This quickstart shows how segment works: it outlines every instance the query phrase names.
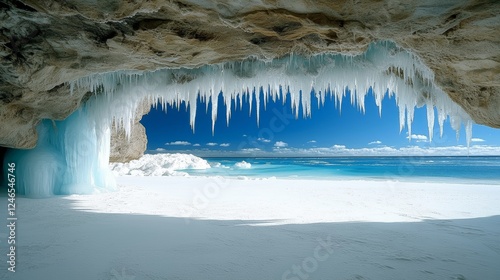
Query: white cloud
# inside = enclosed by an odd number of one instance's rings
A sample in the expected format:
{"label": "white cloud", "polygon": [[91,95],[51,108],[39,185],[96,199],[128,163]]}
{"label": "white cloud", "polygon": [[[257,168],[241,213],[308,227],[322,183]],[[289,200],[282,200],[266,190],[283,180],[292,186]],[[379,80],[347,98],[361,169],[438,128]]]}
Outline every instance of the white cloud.
{"label": "white cloud", "polygon": [[155,151],[162,152],[167,150],[163,148],[157,148]]}
{"label": "white cloud", "polygon": [[485,142],[485,140],[480,138],[473,138],[472,137],[471,142]]}
{"label": "white cloud", "polygon": [[416,145],[398,148],[383,146],[379,146],[368,148],[361,148],[357,149],[349,148],[343,145],[335,145],[330,147],[295,148],[291,147],[274,147],[269,151],[256,148],[246,148],[236,151],[206,149],[186,150],[181,152],[187,153],[191,153],[201,157],[208,156],[216,157],[223,156],[247,156],[249,155],[258,157],[262,156],[281,157],[334,157],[339,156],[343,157],[348,156],[500,156],[500,146],[479,145],[475,145],[468,148],[464,145],[440,147],[436,147],[416,146]]}
{"label": "white cloud", "polygon": [[382,142],[378,140],[376,141],[374,141],[367,144],[369,145],[378,145],[382,144]]}
{"label": "white cloud", "polygon": [[306,143],[316,143],[318,141],[314,140],[311,140]]}
{"label": "white cloud", "polygon": [[222,147],[229,147],[230,145],[230,143],[223,143],[219,145]]}
{"label": "white cloud", "polygon": [[418,142],[426,142],[428,141],[428,137],[424,135],[414,134],[413,134],[410,136],[405,137],[408,139],[415,140]]}
{"label": "white cloud", "polygon": [[192,147],[199,147],[201,145],[197,143],[192,145],[194,146]]}
{"label": "white cloud", "polygon": [[274,145],[274,147],[283,148],[288,146],[289,145],[285,142],[281,141],[277,141]]}
{"label": "white cloud", "polygon": [[219,144],[212,142],[210,142],[205,145],[209,146],[216,146]]}
{"label": "white cloud", "polygon": [[270,143],[271,141],[271,140],[263,138],[259,138],[256,140],[266,143]]}
{"label": "white cloud", "polygon": [[346,149],[346,146],[344,145],[335,145],[331,147],[332,149],[341,150]]}
{"label": "white cloud", "polygon": [[175,142],[165,143],[165,145],[175,145],[184,146],[191,145],[191,143],[186,141],[173,141]]}
{"label": "white cloud", "polygon": [[352,149],[342,145],[335,145],[331,147],[305,148],[274,148],[272,152],[267,152],[263,151],[255,156],[263,156],[267,155],[288,157],[292,156],[296,157],[297,156],[467,156],[500,155],[500,146],[475,145],[470,147],[469,149],[465,146],[430,147],[408,146],[409,147],[396,148],[384,146],[380,147]]}
{"label": "white cloud", "polygon": [[245,148],[240,151],[246,153],[251,152],[258,152],[262,150],[258,148]]}
{"label": "white cloud", "polygon": [[247,137],[247,135],[245,134],[243,134],[242,137]]}

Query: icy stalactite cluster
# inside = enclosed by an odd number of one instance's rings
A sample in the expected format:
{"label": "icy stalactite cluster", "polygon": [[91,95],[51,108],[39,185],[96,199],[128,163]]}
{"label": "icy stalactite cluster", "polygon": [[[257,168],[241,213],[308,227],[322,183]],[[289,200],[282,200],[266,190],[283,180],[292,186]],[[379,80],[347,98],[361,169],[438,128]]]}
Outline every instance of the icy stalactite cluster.
{"label": "icy stalactite cluster", "polygon": [[[221,94],[226,107],[226,123],[230,119],[232,109],[246,101],[256,109],[258,122],[261,103],[264,107],[269,100],[285,102],[288,97],[297,118],[301,108],[305,118],[311,115],[312,95],[317,97],[319,107],[329,98],[334,98],[340,111],[343,99],[349,94],[350,103],[364,113],[366,96],[371,91],[382,114],[382,101],[385,96],[394,96],[399,109],[400,131],[406,126],[410,135],[415,108],[426,105],[430,140],[432,139],[435,120],[435,110],[442,135],[444,119],[450,117],[453,128],[458,131],[464,122],[469,144],[471,137],[472,121],[465,111],[451,100],[434,82],[433,72],[413,54],[389,42],[373,43],[365,54],[357,56],[345,56],[338,54],[323,54],[307,57],[292,55],[268,61],[264,61],[252,58],[242,61],[203,66],[195,69],[162,69],[150,72],[128,71],[95,74],[69,83],[71,89],[77,87],[96,93],[83,107],[63,122],[56,122],[53,128],[45,121],[39,128],[48,130],[40,140],[38,146],[31,155],[36,158],[39,150],[57,164],[44,175],[35,175],[36,161],[24,160],[23,178],[28,178],[23,188],[23,194],[40,193],[44,196],[54,193],[84,193],[92,190],[94,186],[106,188],[114,186],[108,167],[110,132],[111,123],[116,122],[116,128],[123,127],[129,136],[135,119],[136,108],[145,98],[155,105],[159,100],[164,109],[169,105],[178,106],[184,101],[189,108],[191,128],[195,128],[197,99],[205,102],[207,111],[211,107],[212,130],[217,119],[217,101]],[[23,154],[12,155],[20,160]],[[89,153],[81,155],[82,149],[86,149]],[[61,181],[53,176],[63,176]]]}
{"label": "icy stalactite cluster", "polygon": [[309,57],[294,55],[268,61],[264,61],[251,58],[243,61],[204,66],[196,69],[163,69],[151,72],[123,71],[97,74],[80,79],[71,83],[71,87],[84,87],[96,93],[104,93],[103,101],[95,114],[102,114],[109,122],[116,116],[129,134],[133,120],[134,108],[145,98],[151,99],[151,104],[155,104],[158,99],[165,109],[168,105],[178,105],[183,101],[189,106],[191,128],[195,128],[197,98],[205,102],[208,110],[211,103],[212,128],[217,120],[217,99],[222,95],[226,108],[226,123],[230,119],[232,109],[245,100],[249,102],[251,108],[255,103],[258,123],[261,103],[265,106],[269,99],[286,101],[290,97],[292,109],[298,118],[300,106],[304,117],[309,117],[311,112],[311,98],[314,94],[318,100],[318,106],[322,105],[326,98],[334,97],[340,111],[342,101],[348,94],[352,105],[364,113],[366,97],[370,89],[382,114],[382,101],[385,96],[394,96],[399,110],[400,130],[406,127],[410,135],[415,108],[426,105],[430,140],[433,136],[436,107],[438,116],[438,122],[442,134],[444,120],[450,116],[452,127],[458,131],[462,122],[466,127],[467,139],[470,139],[471,119],[464,110],[450,99],[434,82],[434,76],[431,70],[422,63],[418,57],[390,42],[373,43],[364,55],[354,56],[346,56],[338,54],[322,54]]}

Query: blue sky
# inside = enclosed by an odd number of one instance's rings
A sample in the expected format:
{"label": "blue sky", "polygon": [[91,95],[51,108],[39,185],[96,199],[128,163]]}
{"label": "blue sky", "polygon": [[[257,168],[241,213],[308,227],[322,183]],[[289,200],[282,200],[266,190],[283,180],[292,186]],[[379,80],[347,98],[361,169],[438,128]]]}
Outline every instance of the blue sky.
{"label": "blue sky", "polygon": [[368,95],[365,102],[366,110],[364,114],[350,104],[349,98],[344,98],[341,112],[335,105],[333,100],[327,99],[324,106],[318,108],[317,101],[313,96],[311,118],[303,118],[300,110],[298,120],[293,117],[289,98],[283,106],[282,101],[269,102],[265,111],[261,100],[260,126],[257,125],[254,99],[253,110],[249,115],[249,104],[244,102],[243,107],[234,109],[228,127],[226,124],[225,107],[220,97],[218,108],[218,118],[213,136],[211,124],[210,106],[207,114],[204,103],[198,104],[195,132],[191,129],[189,122],[189,114],[184,104],[179,108],[167,107],[167,114],[160,108],[152,109],[150,113],[144,116],[141,122],[146,128],[148,139],[148,150],[152,151],[156,150],[164,152],[188,152],[203,156],[227,156],[231,155],[254,156],[271,156],[275,155],[290,156],[355,155],[407,155],[424,153],[457,154],[463,155],[472,154],[500,154],[500,130],[478,125],[473,126],[473,140],[470,151],[466,147],[465,132],[462,127],[458,141],[448,119],[445,123],[443,138],[439,138],[439,127],[436,120],[433,142],[429,142],[425,107],[417,109],[412,127],[412,141],[408,139],[407,127],[400,134],[398,111],[394,99],[384,98],[381,117],[373,97]]}

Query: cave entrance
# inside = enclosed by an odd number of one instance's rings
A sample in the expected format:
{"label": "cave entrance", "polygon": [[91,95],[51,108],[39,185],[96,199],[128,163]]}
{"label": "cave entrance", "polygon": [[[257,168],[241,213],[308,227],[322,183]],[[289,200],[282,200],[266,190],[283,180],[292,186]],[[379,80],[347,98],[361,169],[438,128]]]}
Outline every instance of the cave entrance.
{"label": "cave entrance", "polygon": [[[81,108],[63,121],[42,121],[38,128],[39,138],[37,146],[34,150],[7,152],[5,157],[19,162],[20,192],[31,196],[48,196],[54,194],[89,193],[95,188],[112,188],[116,185],[109,171],[110,141],[112,126],[125,131],[125,140],[133,139],[135,125],[142,114],[138,110],[141,104],[159,102],[163,108],[172,107],[189,115],[189,127],[203,137],[207,127],[211,127],[211,134],[199,142],[191,141],[207,149],[214,147],[227,150],[234,148],[257,154],[261,152],[287,152],[296,154],[306,147],[319,141],[311,135],[329,136],[331,143],[325,143],[333,153],[349,151],[349,145],[360,146],[357,142],[364,135],[376,132],[394,119],[399,119],[400,132],[406,127],[408,140],[432,140],[436,122],[442,136],[445,119],[450,115],[452,128],[458,131],[464,122],[467,142],[471,141],[472,122],[469,116],[434,83],[433,72],[414,55],[390,42],[378,42],[370,45],[365,54],[356,56],[345,56],[337,54],[323,54],[307,57],[293,54],[265,62],[254,58],[194,68],[163,69],[149,72],[123,71],[95,74],[70,83],[70,89],[78,88],[94,93]],[[343,116],[362,117],[358,112],[346,110],[348,102],[356,110],[370,115],[357,123],[337,121],[335,113],[327,117],[317,117],[336,110],[316,110],[317,107],[343,108]],[[413,133],[412,126],[417,109],[424,106],[428,136]],[[375,123],[377,113],[385,118],[386,113],[381,113],[389,101],[390,120]],[[171,147],[191,143],[185,139],[173,139],[164,141]],[[352,139],[341,139],[342,134],[334,133],[335,129],[353,131],[347,135]],[[175,128],[176,120],[171,124],[174,137],[183,127]],[[247,139],[236,140],[234,133],[247,134]],[[149,135],[150,144],[157,141],[150,130]],[[373,145],[384,142],[373,138]],[[291,135],[288,142],[283,139],[287,134]],[[152,149],[165,149],[158,144]],[[49,165],[40,163],[49,158]],[[197,118],[201,112],[207,117]],[[234,137],[230,143],[224,139]],[[311,125],[318,120],[323,123]],[[375,102],[364,102],[369,98]],[[41,167],[48,169],[40,172]],[[224,125],[232,129],[225,130]]]}

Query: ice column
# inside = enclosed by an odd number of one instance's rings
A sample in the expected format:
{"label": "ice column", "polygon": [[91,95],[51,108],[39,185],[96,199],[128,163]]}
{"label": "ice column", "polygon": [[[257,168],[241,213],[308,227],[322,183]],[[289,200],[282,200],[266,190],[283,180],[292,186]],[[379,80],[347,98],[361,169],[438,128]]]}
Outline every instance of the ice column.
{"label": "ice column", "polygon": [[39,137],[37,145],[33,150],[8,150],[5,156],[4,163],[12,162],[16,163],[17,193],[32,197],[47,197],[59,194],[86,194],[98,190],[111,189],[115,188],[115,180],[109,169],[110,137],[109,126],[96,117],[92,107],[105,96],[100,97],[94,97],[86,104],[63,121],[56,121],[44,120],[37,127]]}

